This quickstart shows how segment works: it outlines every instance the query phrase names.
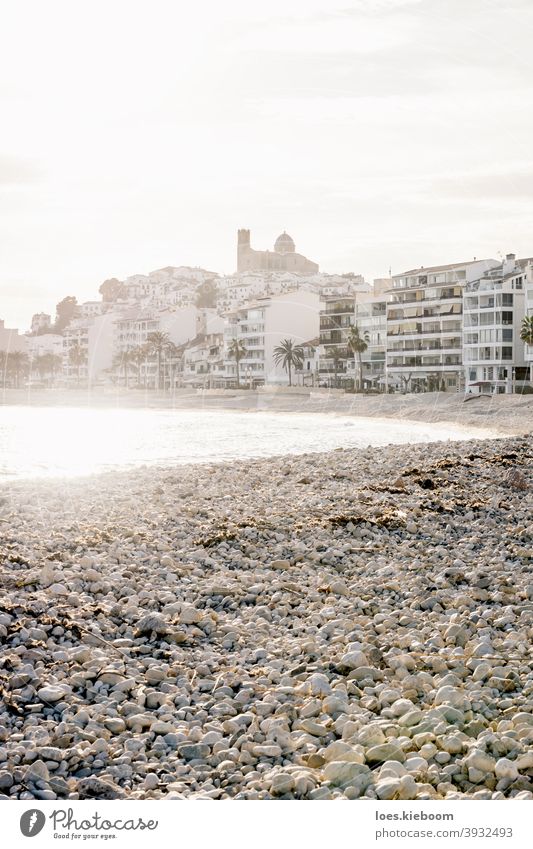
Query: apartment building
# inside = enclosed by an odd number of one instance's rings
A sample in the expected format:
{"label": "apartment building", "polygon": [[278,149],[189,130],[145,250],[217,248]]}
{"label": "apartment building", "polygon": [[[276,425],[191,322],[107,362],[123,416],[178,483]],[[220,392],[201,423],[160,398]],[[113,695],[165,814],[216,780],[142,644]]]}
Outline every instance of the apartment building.
{"label": "apartment building", "polygon": [[348,347],[348,340],[352,326],[357,326],[361,338],[365,340],[368,348],[361,355],[363,388],[382,388],[385,383],[386,355],[386,295],[375,295],[364,291],[353,296],[340,298],[324,298],[320,316],[319,355],[319,371],[321,382],[326,385],[354,388],[359,378],[359,360]]}
{"label": "apartment building", "polygon": [[90,321],[86,319],[73,319],[63,332],[62,353],[62,371],[63,377],[67,384],[87,384],[89,373],[88,367],[89,355],[89,335]]}
{"label": "apartment building", "polygon": [[388,385],[395,389],[403,391],[429,391],[436,390],[457,391],[462,387],[464,378],[462,346],[463,318],[463,290],[468,283],[478,279],[488,270],[498,265],[497,261],[491,259],[414,269],[392,277],[392,286],[388,294],[387,309],[387,375]]}
{"label": "apartment building", "polygon": [[34,360],[38,357],[48,354],[56,355],[62,357],[63,351],[63,337],[61,334],[46,333],[38,335],[27,335],[27,352],[30,360]]}
{"label": "apartment building", "polygon": [[50,328],[52,323],[51,319],[51,315],[42,312],[33,315],[31,321],[31,333],[36,334],[43,333]]}
{"label": "apartment building", "polygon": [[[320,300],[318,294],[300,289],[296,291],[259,299],[238,309],[227,315],[227,321],[224,333],[226,350],[228,350],[232,340],[237,338],[244,346],[247,354],[239,361],[239,374],[241,382],[252,387],[268,384],[273,385],[288,385],[288,373],[274,360],[274,349],[286,339],[291,339],[295,345],[300,345],[318,335],[319,323]],[[226,382],[229,386],[237,382],[237,364],[229,355],[226,361]]]}
{"label": "apartment building", "polygon": [[224,348],[224,336],[222,332],[201,334],[184,347],[178,385],[204,389],[225,388],[226,378]]}
{"label": "apartment building", "polygon": [[[360,336],[366,341],[367,349],[361,355],[363,389],[384,389],[386,384],[386,342],[387,338],[386,325],[386,295],[377,296],[361,294],[355,301],[354,318],[354,325],[358,328]],[[359,358],[349,351],[346,366],[346,374],[355,387],[359,378]]]}
{"label": "apartment building", "polygon": [[0,320],[0,352],[5,352],[10,353],[17,352],[26,353],[27,349],[27,337],[20,334],[18,329],[5,328],[4,320]]}
{"label": "apartment building", "polygon": [[465,387],[467,392],[496,394],[513,392],[523,387],[528,380],[528,368],[524,343],[520,339],[521,324],[526,311],[526,286],[533,278],[533,259],[516,260],[515,254],[508,254],[503,262],[486,272],[477,279],[467,283],[464,290],[464,361]]}

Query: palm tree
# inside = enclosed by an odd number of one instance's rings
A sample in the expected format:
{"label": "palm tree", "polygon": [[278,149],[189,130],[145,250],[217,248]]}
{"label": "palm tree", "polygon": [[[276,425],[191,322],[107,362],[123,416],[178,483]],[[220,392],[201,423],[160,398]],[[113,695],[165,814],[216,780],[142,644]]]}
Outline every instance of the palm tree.
{"label": "palm tree", "polygon": [[29,363],[29,359],[27,354],[21,351],[15,351],[7,353],[7,371],[13,375],[13,384],[14,388],[19,388],[20,382],[20,378],[28,369]]}
{"label": "palm tree", "polygon": [[157,389],[160,390],[162,381],[161,376],[162,357],[170,342],[168,333],[163,331],[155,331],[148,334],[146,345],[148,353],[156,355],[157,359]]}
{"label": "palm tree", "polygon": [[87,352],[81,347],[79,343],[75,343],[70,349],[68,354],[69,364],[77,368],[77,384],[79,387],[80,381],[80,370],[82,366],[87,364]]}
{"label": "palm tree", "polygon": [[292,386],[292,368],[297,369],[303,366],[304,353],[301,345],[295,346],[292,339],[284,339],[281,344],[275,347],[273,353],[276,365],[281,364],[284,370],[288,370],[289,386]]}
{"label": "palm tree", "polygon": [[37,372],[43,383],[48,376],[48,383],[52,382],[56,372],[60,369],[62,361],[59,356],[50,352],[48,352],[37,356],[32,362],[31,367],[33,372]]}
{"label": "palm tree", "polygon": [[169,389],[173,389],[174,377],[175,360],[179,351],[179,347],[172,342],[170,340],[164,350],[164,365],[168,362],[168,369]]}
{"label": "palm tree", "polygon": [[[529,347],[533,348],[533,314],[524,317],[521,326],[520,338]],[[533,359],[530,365],[530,383],[533,383]]]}
{"label": "palm tree", "polygon": [[120,374],[120,370],[123,369],[124,375],[124,382],[125,388],[128,388],[128,374],[130,365],[132,362],[132,353],[131,349],[127,349],[118,352],[113,359],[113,366]]}
{"label": "palm tree", "polygon": [[350,329],[347,340],[347,348],[354,356],[354,362],[356,357],[358,361],[358,370],[359,374],[358,383],[358,388],[361,392],[363,388],[363,373],[362,354],[367,350],[368,346],[367,341],[360,334],[359,328],[354,324]]}
{"label": "palm tree", "polygon": [[334,371],[334,383],[336,387],[338,382],[338,377],[339,367],[345,356],[344,352],[338,347],[334,347],[328,351],[328,357],[333,359]]}
{"label": "palm tree", "polygon": [[130,360],[135,367],[137,372],[137,385],[140,386],[141,382],[141,366],[145,363],[148,353],[146,346],[136,346],[130,350]]}
{"label": "palm tree", "polygon": [[235,359],[236,364],[237,384],[237,388],[240,388],[240,361],[246,356],[247,352],[243,342],[234,337],[231,341],[228,349],[228,353],[231,358]]}

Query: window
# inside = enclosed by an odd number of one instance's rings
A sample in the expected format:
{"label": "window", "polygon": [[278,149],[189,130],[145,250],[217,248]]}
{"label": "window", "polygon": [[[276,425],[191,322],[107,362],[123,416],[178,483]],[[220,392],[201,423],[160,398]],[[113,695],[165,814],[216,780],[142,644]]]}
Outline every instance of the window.
{"label": "window", "polygon": [[502,348],[502,360],[512,360],[512,346],[505,346],[503,347]]}
{"label": "window", "polygon": [[513,340],[513,330],[511,329],[502,329],[502,341],[507,342],[512,342]]}
{"label": "window", "polygon": [[513,312],[511,311],[503,311],[502,314],[502,324],[506,325],[513,324]]}
{"label": "window", "polygon": [[512,306],[513,304],[513,294],[511,293],[503,293],[502,296],[502,302],[503,306]]}

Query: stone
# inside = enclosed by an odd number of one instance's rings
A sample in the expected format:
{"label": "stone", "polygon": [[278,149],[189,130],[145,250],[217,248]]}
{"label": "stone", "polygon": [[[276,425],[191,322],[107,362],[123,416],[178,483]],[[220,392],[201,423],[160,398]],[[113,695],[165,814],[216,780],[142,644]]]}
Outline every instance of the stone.
{"label": "stone", "polygon": [[120,787],[116,786],[109,782],[95,777],[79,779],[77,785],[80,799],[92,798],[101,800],[120,799],[126,798],[126,794]]}
{"label": "stone", "polygon": [[514,782],[519,776],[519,772],[516,763],[506,758],[501,758],[496,761],[494,769],[497,779],[507,779]]}
{"label": "stone", "polygon": [[378,799],[383,800],[391,800],[397,798],[400,790],[400,778],[387,778],[379,781],[376,785],[376,794]]}
{"label": "stone", "polygon": [[49,770],[44,761],[38,759],[28,766],[25,775],[25,781],[30,782],[41,781],[48,782],[50,777]]}
{"label": "stone", "polygon": [[210,747],[204,744],[189,744],[185,743],[178,746],[178,752],[181,757],[188,761],[198,759],[202,760],[207,758],[210,753]]}
{"label": "stone", "polygon": [[361,651],[351,651],[346,653],[340,658],[339,665],[342,668],[349,670],[356,669],[359,667],[368,666],[368,661],[366,655]]}
{"label": "stone", "polygon": [[48,685],[40,688],[37,692],[38,697],[44,702],[55,703],[63,700],[70,692],[70,688],[63,685]]}
{"label": "stone", "polygon": [[373,746],[366,751],[366,761],[371,764],[382,763],[389,760],[403,762],[405,761],[405,754],[401,747],[396,743],[392,742],[388,742],[380,745]]}
{"label": "stone", "polygon": [[270,782],[270,791],[273,795],[278,796],[284,795],[292,792],[295,788],[295,779],[290,773],[277,773],[272,778]]}
{"label": "stone", "polygon": [[149,791],[155,790],[159,785],[159,781],[158,776],[154,773],[149,773],[144,780],[144,788]]}
{"label": "stone", "polygon": [[323,770],[323,774],[324,780],[328,781],[337,786],[342,786],[346,785],[360,777],[366,777],[370,780],[371,776],[368,767],[352,761],[333,761],[326,764]]}

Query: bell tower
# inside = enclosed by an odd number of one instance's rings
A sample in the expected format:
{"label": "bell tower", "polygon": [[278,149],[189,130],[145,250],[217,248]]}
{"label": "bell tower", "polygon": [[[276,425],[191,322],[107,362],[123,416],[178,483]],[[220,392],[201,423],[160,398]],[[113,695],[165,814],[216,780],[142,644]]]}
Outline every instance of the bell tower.
{"label": "bell tower", "polygon": [[238,232],[237,257],[237,272],[243,271],[247,265],[243,259],[250,250],[250,229],[239,229]]}

